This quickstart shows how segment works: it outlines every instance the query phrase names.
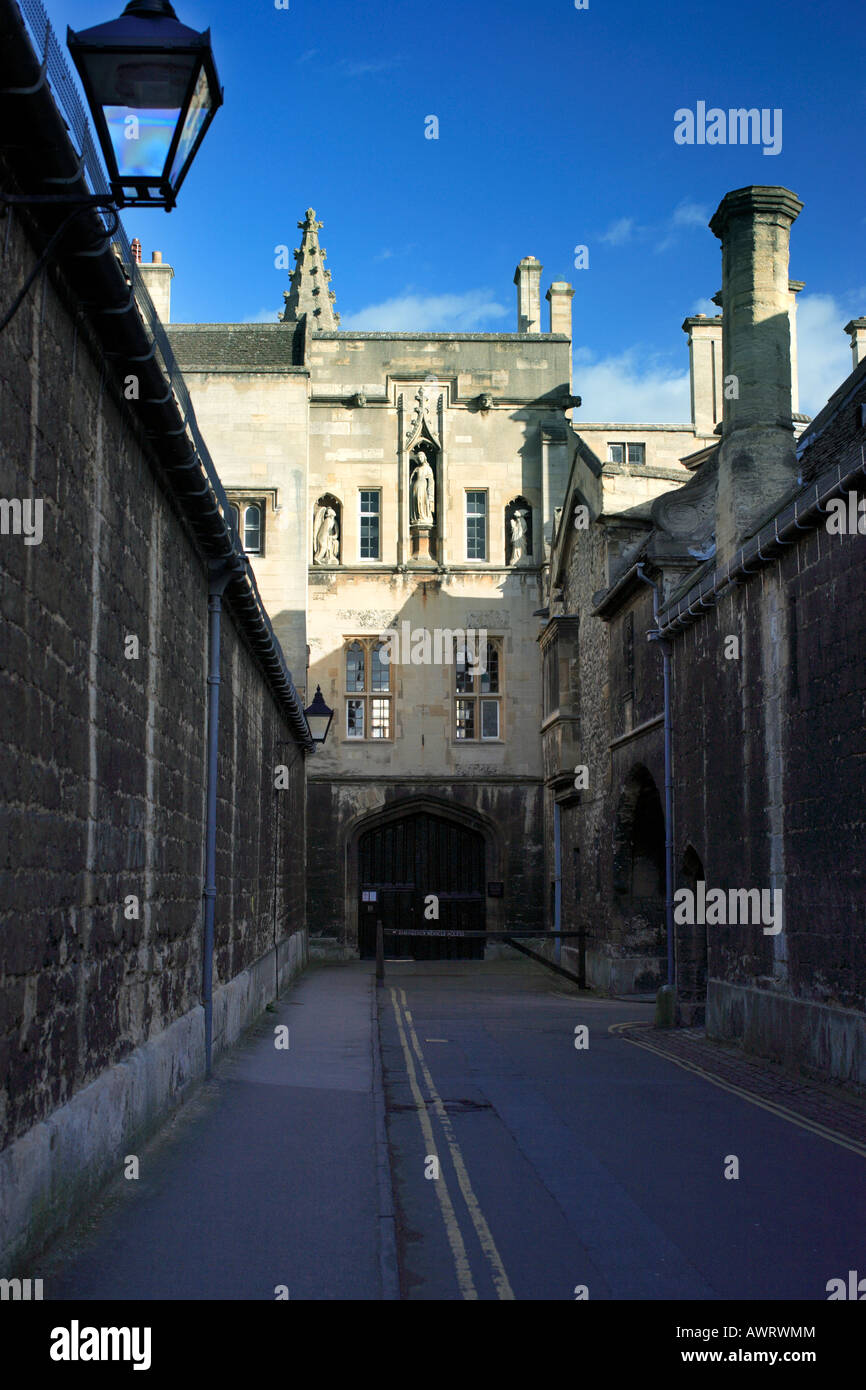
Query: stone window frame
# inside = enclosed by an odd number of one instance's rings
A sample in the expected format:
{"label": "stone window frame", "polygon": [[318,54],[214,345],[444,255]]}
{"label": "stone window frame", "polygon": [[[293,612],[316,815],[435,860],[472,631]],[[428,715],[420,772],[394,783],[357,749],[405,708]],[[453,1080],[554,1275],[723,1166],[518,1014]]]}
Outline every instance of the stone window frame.
{"label": "stone window frame", "polygon": [[542,649],[542,669],[543,673],[542,690],[542,721],[558,714],[561,702],[559,662],[560,658],[559,645],[559,633],[555,630],[552,636]]}
{"label": "stone window frame", "polygon": [[[383,489],[380,485],[367,486],[359,486],[357,490],[358,504],[358,562],[362,564],[378,564],[382,563],[383,543],[382,527],[383,507]],[[378,497],[378,547],[376,556],[362,556],[362,545],[363,519],[366,514],[371,517],[372,513],[364,513],[362,509],[362,497],[363,493],[376,493]]]}
{"label": "stone window frame", "polygon": [[[366,635],[344,636],[342,652],[343,700],[343,742],[351,744],[374,744],[393,743],[395,736],[395,663],[385,664],[388,675],[388,690],[372,688],[373,650],[389,645],[378,636]],[[364,655],[364,689],[349,689],[348,668],[349,653],[355,644],[361,645]],[[387,703],[388,721],[388,734],[374,736],[371,732],[373,725],[373,702],[383,702]],[[350,702],[360,703],[363,713],[363,732],[361,736],[349,733]]]}
{"label": "stone window frame", "polygon": [[[635,441],[617,440],[607,442],[607,463],[617,466],[646,466],[646,443],[642,441]],[[613,449],[622,449],[622,459],[617,459],[610,457]],[[628,453],[632,450],[643,451],[639,458],[630,458]]]}
{"label": "stone window frame", "polygon": [[[262,559],[266,554],[269,528],[268,514],[270,501],[271,509],[275,514],[278,510],[276,489],[240,489],[226,488],[226,494],[229,506],[235,517],[235,523],[244,553]],[[241,515],[250,505],[260,508],[261,520],[259,549],[248,550],[245,543],[245,527],[241,522]]]}
{"label": "stone window frame", "polygon": [[[489,564],[490,548],[489,528],[490,524],[490,503],[489,488],[481,487],[465,487],[464,492],[464,544],[466,555],[466,562],[473,564]],[[484,556],[469,556],[469,525],[470,521],[469,506],[469,494],[483,495],[484,499]]]}
{"label": "stone window frame", "polygon": [[[452,743],[463,745],[500,744],[505,742],[504,716],[505,696],[505,685],[504,636],[486,634],[487,647],[495,647],[498,658],[498,690],[485,692],[481,686],[487,672],[472,675],[472,691],[457,690],[457,649],[459,638],[453,638],[452,658],[454,673],[451,683],[451,690],[454,707],[451,724]],[[471,737],[461,737],[458,732],[459,725],[458,716],[460,704],[472,701],[474,708],[474,727],[476,731]],[[495,736],[483,736],[481,707],[484,702],[494,702],[498,705],[497,732]]]}

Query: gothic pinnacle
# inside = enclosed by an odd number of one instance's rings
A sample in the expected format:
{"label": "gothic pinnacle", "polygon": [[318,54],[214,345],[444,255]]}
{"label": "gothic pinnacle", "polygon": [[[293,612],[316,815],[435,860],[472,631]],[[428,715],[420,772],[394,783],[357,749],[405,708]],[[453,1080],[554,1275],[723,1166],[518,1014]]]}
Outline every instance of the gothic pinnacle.
{"label": "gothic pinnacle", "polygon": [[327,252],[319,246],[318,233],[324,224],[317,219],[314,208],[307,208],[304,220],[296,224],[303,234],[300,248],[294,250],[295,266],[290,276],[290,290],[284,293],[285,307],[280,317],[282,322],[295,322],[306,314],[311,316],[313,327],[319,330],[332,330],[339,324],[339,315],[335,314],[333,304],[336,297],[332,290],[325,297],[319,293],[320,282],[330,280],[330,272],[323,267]]}

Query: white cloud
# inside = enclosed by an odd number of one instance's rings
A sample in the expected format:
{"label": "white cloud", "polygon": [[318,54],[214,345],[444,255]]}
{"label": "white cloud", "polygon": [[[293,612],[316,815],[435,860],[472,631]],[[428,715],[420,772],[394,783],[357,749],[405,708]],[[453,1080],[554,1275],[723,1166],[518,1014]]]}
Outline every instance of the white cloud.
{"label": "white cloud", "polygon": [[402,56],[393,56],[388,58],[355,61],[344,59],[340,60],[338,67],[346,76],[351,77],[374,75],[392,70],[402,64],[403,60]]}
{"label": "white cloud", "polygon": [[279,316],[278,311],[273,308],[259,310],[255,315],[247,316],[242,322],[251,323],[273,323],[277,321]]}
{"label": "white cloud", "polygon": [[672,219],[674,226],[694,226],[705,228],[709,221],[710,213],[704,206],[683,200],[674,211]]}
{"label": "white cloud", "polygon": [[[596,360],[590,348],[578,348],[574,355],[574,391],[582,397],[582,407],[574,413],[575,426],[579,432],[581,420],[596,422],[684,423],[690,420],[689,372],[685,366],[681,372],[673,371],[663,356],[634,346],[620,354]],[[797,320],[800,411],[815,417],[852,369],[850,342],[842,327],[856,312],[852,295],[843,296],[844,303],[830,294],[812,294],[799,297]],[[717,314],[719,308],[708,300],[696,300],[691,313]]]}
{"label": "white cloud", "polygon": [[690,420],[689,371],[673,372],[658,354],[648,354],[636,346],[620,354],[593,362],[589,348],[575,351],[574,391],[582,397],[582,406],[574,415],[575,428],[580,431],[580,421],[598,422],[683,423]]}
{"label": "white cloud", "polygon": [[601,242],[606,242],[612,245],[620,245],[631,239],[635,226],[634,218],[623,217],[614,222],[600,238]]}
{"label": "white cloud", "polygon": [[685,199],[679,203],[667,221],[659,227],[656,234],[662,238],[656,245],[655,250],[661,252],[669,249],[679,242],[679,233],[684,229],[707,229],[710,213],[705,207]]}
{"label": "white cloud", "polygon": [[820,411],[837,388],[853,369],[849,337],[843,331],[844,325],[852,316],[832,295],[813,294],[798,296],[797,325],[800,409],[804,413],[814,416]]}
{"label": "white cloud", "polygon": [[370,305],[353,314],[343,316],[340,326],[341,330],[413,332],[454,331],[458,332],[497,331],[497,327],[487,328],[491,320],[498,320],[509,314],[510,310],[498,303],[492,291],[480,289],[468,291],[460,295],[421,295],[409,292],[381,303]]}
{"label": "white cloud", "polygon": [[700,298],[695,301],[689,311],[689,316],[696,316],[702,314],[708,317],[716,317],[721,311],[717,305],[709,298]]}

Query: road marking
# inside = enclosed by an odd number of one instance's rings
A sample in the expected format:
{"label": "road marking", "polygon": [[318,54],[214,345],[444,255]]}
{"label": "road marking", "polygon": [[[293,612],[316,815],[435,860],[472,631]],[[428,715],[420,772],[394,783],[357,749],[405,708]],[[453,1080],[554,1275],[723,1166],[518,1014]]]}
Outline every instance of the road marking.
{"label": "road marking", "polygon": [[759,1107],[817,1136],[866,1158],[866,1146],[848,1138],[813,1121],[805,1119],[781,1104],[760,1099],[745,1089],[723,1081],[695,1064],[674,1057],[664,1050],[643,1039],[630,1036],[622,1030],[634,1028],[651,1028],[651,1024],[637,1024],[621,1023],[609,1026],[610,1032],[635,1045],[651,1051],[680,1067],[699,1076],[720,1088],[738,1096]]}
{"label": "road marking", "polygon": [[[440,1177],[433,1182],[439,1202],[447,1236],[454,1261],[456,1275],[462,1298],[466,1300],[478,1300],[478,1295],[474,1285],[463,1239],[440,1164]],[[410,1086],[428,1155],[439,1157],[426,1106],[418,1084],[414,1064],[405,1033],[395,990],[391,986],[390,993]]]}
{"label": "road marking", "polygon": [[459,1145],[456,1139],[450,1117],[436,1089],[424,1057],[406,1002],[405,991],[401,988],[400,992],[413,1044],[426,1084],[445,1135],[457,1175],[459,1185],[483,1251],[491,1268],[492,1279],[499,1299],[504,1301],[516,1299],[488,1225],[473,1190]]}

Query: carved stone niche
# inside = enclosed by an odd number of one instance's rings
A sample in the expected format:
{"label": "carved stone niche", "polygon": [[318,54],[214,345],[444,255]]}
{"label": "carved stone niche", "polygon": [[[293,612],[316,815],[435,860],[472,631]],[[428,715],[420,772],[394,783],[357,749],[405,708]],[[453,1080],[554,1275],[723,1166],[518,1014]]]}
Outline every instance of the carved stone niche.
{"label": "carved stone niche", "polygon": [[410,531],[412,542],[412,559],[421,562],[433,562],[439,505],[438,486],[439,474],[438,463],[438,450],[432,441],[422,436],[415,443],[408,457],[409,479]]}
{"label": "carved stone niche", "polygon": [[312,563],[317,566],[326,567],[340,565],[342,538],[342,504],[333,494],[324,494],[317,501],[313,510],[313,542]]}
{"label": "carved stone niche", "polygon": [[505,526],[506,560],[509,565],[517,565],[531,561],[533,550],[533,521],[532,508],[526,499],[521,496],[512,500],[505,509]]}

